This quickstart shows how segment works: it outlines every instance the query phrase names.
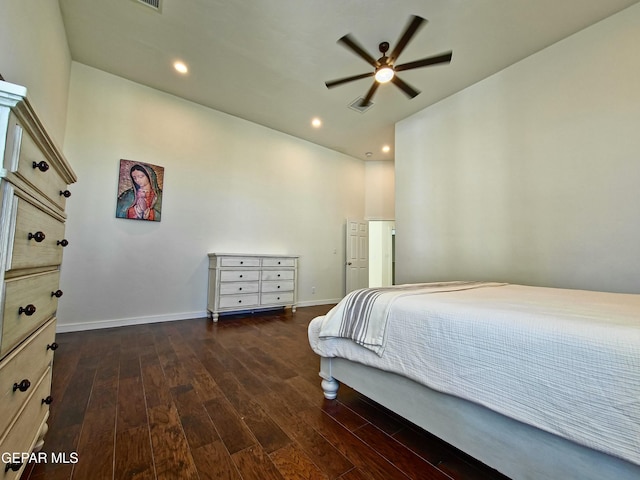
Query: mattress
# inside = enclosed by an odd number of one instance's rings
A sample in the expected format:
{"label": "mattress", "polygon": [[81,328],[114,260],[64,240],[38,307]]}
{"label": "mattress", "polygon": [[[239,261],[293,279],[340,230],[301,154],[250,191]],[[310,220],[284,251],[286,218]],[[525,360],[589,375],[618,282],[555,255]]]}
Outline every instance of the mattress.
{"label": "mattress", "polygon": [[316,318],[309,324],[309,341],[313,350],[322,357],[340,357],[402,375],[431,388],[472,401],[507,416],[584,445],[627,460],[640,465],[640,295],[620,294],[503,284],[489,288],[478,288],[399,296],[386,314],[383,351],[377,353],[348,339],[333,336],[321,338],[322,326],[331,320],[331,315]]}

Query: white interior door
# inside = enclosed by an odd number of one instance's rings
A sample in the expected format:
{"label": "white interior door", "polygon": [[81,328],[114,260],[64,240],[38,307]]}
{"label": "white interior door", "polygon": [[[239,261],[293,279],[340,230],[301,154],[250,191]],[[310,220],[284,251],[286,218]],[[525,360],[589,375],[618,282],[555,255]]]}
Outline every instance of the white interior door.
{"label": "white interior door", "polygon": [[346,233],[346,293],[361,288],[366,288],[369,284],[369,244],[368,222],[363,220],[347,220]]}

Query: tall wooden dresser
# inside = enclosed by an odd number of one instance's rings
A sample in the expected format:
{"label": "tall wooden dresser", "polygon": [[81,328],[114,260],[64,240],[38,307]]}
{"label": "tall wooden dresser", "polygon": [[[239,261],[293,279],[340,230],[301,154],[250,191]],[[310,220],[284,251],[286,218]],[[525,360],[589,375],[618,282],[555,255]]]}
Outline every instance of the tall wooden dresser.
{"label": "tall wooden dresser", "polygon": [[59,274],[64,248],[69,243],[65,237],[65,203],[70,194],[67,186],[77,180],[74,172],[43,127],[26,96],[26,88],[0,81],[0,152],[2,156],[0,167],[0,274],[2,278],[0,289],[0,449],[0,479],[20,478],[25,463],[20,455],[41,449],[46,432],[51,398],[51,372],[54,352],[57,347],[55,340],[57,301],[63,293],[59,288]]}
{"label": "tall wooden dresser", "polygon": [[291,306],[292,312],[296,312],[297,294],[297,268],[298,256],[215,253],[209,253],[209,277],[208,308],[214,322],[218,320],[220,313],[236,313],[242,311],[253,311]]}

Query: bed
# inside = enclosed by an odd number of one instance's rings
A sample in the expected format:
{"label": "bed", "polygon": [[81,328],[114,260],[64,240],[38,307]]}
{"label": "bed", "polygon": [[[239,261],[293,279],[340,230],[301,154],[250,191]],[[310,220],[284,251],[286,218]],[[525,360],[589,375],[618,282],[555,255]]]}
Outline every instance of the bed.
{"label": "bed", "polygon": [[308,329],[310,346],[321,358],[320,374],[325,398],[335,398],[341,381],[512,479],[640,479],[640,295],[608,293],[485,282],[444,282],[352,291],[328,313],[311,321]]}

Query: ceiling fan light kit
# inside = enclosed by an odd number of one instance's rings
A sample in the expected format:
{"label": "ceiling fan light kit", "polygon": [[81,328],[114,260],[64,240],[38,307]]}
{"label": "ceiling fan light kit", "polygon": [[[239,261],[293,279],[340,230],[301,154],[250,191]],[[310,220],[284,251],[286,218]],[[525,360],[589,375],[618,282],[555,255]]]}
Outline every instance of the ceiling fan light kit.
{"label": "ceiling fan light kit", "polygon": [[409,21],[390,55],[386,55],[390,46],[388,42],[381,42],[378,47],[383,56],[376,60],[349,34],[339,38],[338,42],[374,67],[374,71],[330,81],[325,82],[326,88],[332,88],[346,83],[374,76],[374,82],[360,104],[363,107],[371,104],[371,100],[380,84],[391,82],[403,91],[409,98],[413,98],[421,92],[399,78],[396,73],[402,71],[440,64],[450,63],[452,56],[451,51],[400,65],[395,65],[396,60],[421,27],[428,21],[423,18],[415,15],[410,17]]}
{"label": "ceiling fan light kit", "polygon": [[386,83],[392,80],[396,72],[390,66],[384,66],[377,69],[374,78],[379,83]]}

